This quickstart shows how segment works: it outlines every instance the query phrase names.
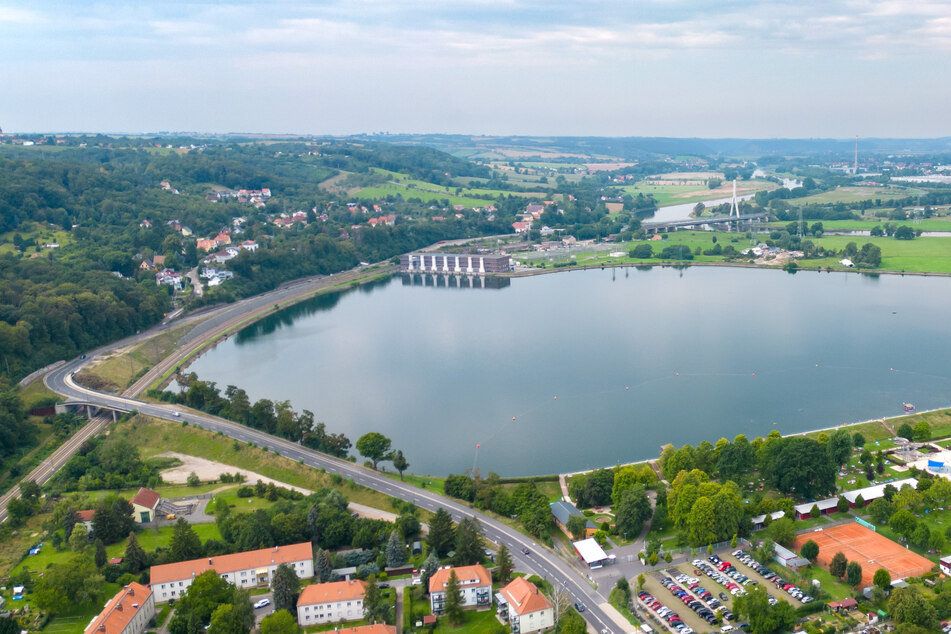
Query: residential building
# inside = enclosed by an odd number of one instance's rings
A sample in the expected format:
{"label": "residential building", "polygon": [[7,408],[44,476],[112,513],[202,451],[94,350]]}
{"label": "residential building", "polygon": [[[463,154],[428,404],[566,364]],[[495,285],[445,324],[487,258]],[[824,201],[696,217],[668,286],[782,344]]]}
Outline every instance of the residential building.
{"label": "residential building", "polygon": [[156,509],[161,498],[157,492],[144,488],[140,488],[130,502],[133,508],[133,518],[138,523],[148,523],[152,521],[156,518]]}
{"label": "residential building", "polygon": [[297,603],[297,616],[298,624],[303,627],[321,623],[359,620],[363,618],[364,612],[363,600],[367,589],[367,583],[361,580],[350,580],[308,585],[303,589]]}
{"label": "residential building", "polygon": [[121,589],[106,605],[102,611],[85,627],[84,634],[142,634],[148,627],[149,623],[155,614],[155,599],[153,591],[139,583],[133,582]]}
{"label": "residential building", "polygon": [[491,605],[492,599],[492,579],[486,568],[481,565],[473,565],[471,566],[454,567],[446,566],[436,571],[429,580],[431,607],[433,614],[440,614],[444,611],[446,596],[446,586],[453,571],[456,575],[462,599],[461,607],[487,607]]}
{"label": "residential building", "polygon": [[499,614],[509,622],[513,634],[525,634],[552,628],[555,623],[553,606],[539,591],[535,585],[519,576],[503,588],[497,596],[499,600]]}
{"label": "residential building", "polygon": [[83,524],[89,534],[91,534],[93,529],[93,521],[95,510],[82,510],[76,512],[77,524]]}
{"label": "residential building", "polygon": [[195,577],[209,570],[213,570],[228,582],[243,588],[261,587],[268,586],[278,565],[287,564],[294,570],[298,577],[303,579],[313,577],[313,554],[310,541],[296,544],[162,565],[152,566],[150,572],[151,587],[156,594],[156,603],[165,603],[172,599],[180,598],[191,584]]}
{"label": "residential building", "polygon": [[569,519],[573,516],[584,518],[586,520],[584,538],[591,538],[597,530],[595,524],[586,518],[581,511],[569,502],[562,501],[558,501],[550,504],[550,509],[556,524],[568,537],[574,539],[567,527]]}
{"label": "residential building", "polygon": [[939,559],[939,565],[941,572],[946,575],[951,576],[951,556],[946,556]]}

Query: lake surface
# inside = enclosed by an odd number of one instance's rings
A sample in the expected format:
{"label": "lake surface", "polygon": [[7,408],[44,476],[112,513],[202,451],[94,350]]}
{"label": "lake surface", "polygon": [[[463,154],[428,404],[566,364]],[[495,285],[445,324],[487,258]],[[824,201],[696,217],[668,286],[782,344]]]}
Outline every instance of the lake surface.
{"label": "lake surface", "polygon": [[697,443],[743,433],[752,438],[775,429],[788,433],[901,413],[905,400],[924,410],[951,405],[951,343],[946,324],[951,295],[951,278],[890,276],[703,267],[683,268],[582,270],[515,279],[500,288],[471,289],[414,285],[400,277],[345,293],[321,296],[245,329],[191,365],[202,379],[243,387],[253,399],[290,400],[295,410],[309,409],[333,431],[345,433],[353,442],[366,431],[380,431],[406,454],[412,472],[443,475],[472,469],[479,443],[477,468],[506,475],[527,475],[571,471],[654,457],[663,443]]}
{"label": "lake surface", "polygon": [[[658,208],[653,215],[644,221],[650,223],[661,222],[668,222],[692,219],[691,215],[697,203],[696,201],[691,203],[681,203]],[[728,204],[733,200],[731,195],[730,197],[701,201],[708,208],[716,207],[722,204]],[[753,198],[753,194],[737,195],[737,201],[742,202]]]}

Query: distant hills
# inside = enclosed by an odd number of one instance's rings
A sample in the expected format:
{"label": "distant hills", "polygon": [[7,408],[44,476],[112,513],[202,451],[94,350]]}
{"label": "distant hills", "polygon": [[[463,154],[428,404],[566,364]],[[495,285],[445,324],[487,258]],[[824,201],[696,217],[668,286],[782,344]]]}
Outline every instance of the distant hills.
{"label": "distant hills", "polygon": [[[429,146],[460,156],[517,160],[528,160],[531,156],[556,154],[590,156],[594,155],[631,160],[654,158],[661,156],[727,156],[734,157],[835,155],[851,157],[855,146],[855,138],[835,139],[754,139],[728,138],[714,139],[658,137],[562,137],[484,136],[432,134],[353,135],[350,140],[373,140],[391,143]],[[890,154],[919,154],[951,152],[951,137],[917,139],[863,138],[859,137],[859,153]]]}

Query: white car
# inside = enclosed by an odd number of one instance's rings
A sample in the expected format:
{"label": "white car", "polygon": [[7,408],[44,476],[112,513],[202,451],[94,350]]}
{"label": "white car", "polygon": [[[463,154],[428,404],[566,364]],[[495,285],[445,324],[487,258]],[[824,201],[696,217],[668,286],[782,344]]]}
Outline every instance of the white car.
{"label": "white car", "polygon": [[256,609],[262,608],[266,606],[270,605],[270,600],[266,598],[264,598],[254,603],[253,607]]}
{"label": "white car", "polygon": [[174,411],[173,414],[173,416],[178,417],[182,416],[180,415],[182,414],[178,411]]}

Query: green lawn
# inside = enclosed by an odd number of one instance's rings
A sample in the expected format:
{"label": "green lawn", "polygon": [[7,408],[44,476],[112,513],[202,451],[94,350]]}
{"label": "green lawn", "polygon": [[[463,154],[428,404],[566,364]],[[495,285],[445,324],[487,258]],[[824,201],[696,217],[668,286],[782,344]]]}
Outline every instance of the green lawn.
{"label": "green lawn", "polygon": [[[951,216],[943,216],[923,219],[916,225],[910,220],[900,220],[896,221],[864,215],[861,220],[825,220],[819,221],[813,220],[803,221],[808,225],[821,222],[825,231],[837,230],[844,231],[869,231],[876,226],[883,227],[884,223],[889,223],[898,225],[905,224],[922,231],[951,231]],[[768,224],[769,227],[780,229],[785,228],[790,222],[773,222]]]}
{"label": "green lawn", "polygon": [[207,512],[214,515],[214,505],[217,499],[224,499],[236,512],[248,512],[269,507],[275,503],[264,498],[255,496],[244,498],[238,497],[237,492],[239,485],[218,493],[209,503],[207,507]]}
{"label": "green lawn", "polygon": [[[860,249],[867,241],[880,247],[882,255],[881,270],[901,272],[922,272],[951,273],[951,238],[943,237],[921,237],[910,240],[899,240],[887,237],[843,236],[825,236],[812,239],[817,246],[838,251],[844,249],[849,242],[854,242]],[[822,267],[843,268],[838,263],[838,257],[801,261],[800,268]]]}
{"label": "green lawn", "polygon": [[[49,544],[45,544],[38,555],[29,556],[14,568],[14,573],[24,569],[33,572],[41,572],[53,564],[68,561],[75,553],[69,549],[58,551]],[[166,546],[170,543],[173,530],[172,525],[157,529],[147,528],[136,533],[136,537],[143,549],[152,551],[161,546]],[[222,540],[216,524],[197,524],[191,526],[203,542],[209,539]],[[106,547],[108,558],[123,557],[128,538],[119,542]]]}

